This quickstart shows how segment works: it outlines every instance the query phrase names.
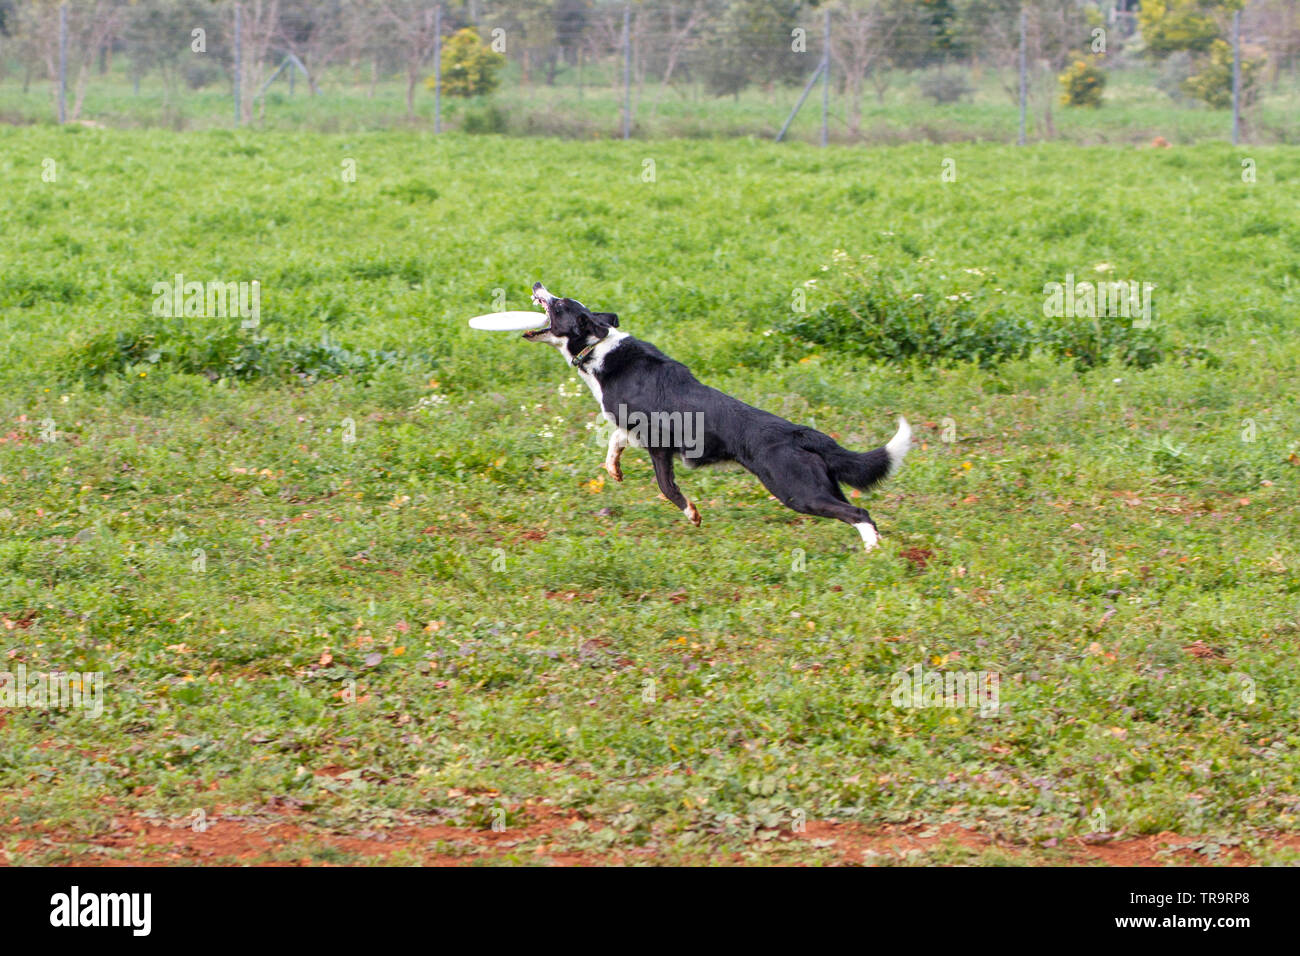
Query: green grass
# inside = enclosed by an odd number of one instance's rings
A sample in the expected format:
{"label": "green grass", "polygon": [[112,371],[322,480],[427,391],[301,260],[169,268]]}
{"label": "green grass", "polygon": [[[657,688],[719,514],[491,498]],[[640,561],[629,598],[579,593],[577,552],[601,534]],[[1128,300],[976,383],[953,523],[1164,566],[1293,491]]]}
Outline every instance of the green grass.
{"label": "green grass", "polygon": [[[0,714],[0,811],[7,848],[34,831],[89,839],[124,812],[178,819],[283,801],[345,831],[427,819],[472,828],[524,825],[539,802],[585,819],[554,838],[584,851],[647,849],[654,860],[766,858],[763,840],[795,819],[963,822],[1054,859],[1040,844],[1097,829],[1255,840],[1296,828],[1300,556],[1297,551],[1297,156],[1284,148],[1147,150],[959,146],[820,151],[795,143],[585,143],[392,133],[174,133],[0,128],[0,644],[8,669],[103,671],[104,715],[13,708]],[[624,484],[602,483],[591,398],[548,348],[466,329],[465,317],[497,307],[524,308],[532,279],[606,310],[728,392],[869,448],[908,414],[921,442],[899,475],[866,503],[887,537],[867,556],[852,529],[785,511],[744,471],[682,472],[680,482],[705,516],[698,531],[657,496],[645,454],[627,453]],[[1112,360],[1087,371],[1044,352],[990,366],[885,365],[783,336],[795,288],[815,311],[835,250],[917,268],[918,293],[944,297],[975,268],[993,275],[1006,313],[1042,321],[1043,283],[1098,273],[1156,283],[1156,326],[1167,352],[1146,370]],[[262,281],[262,318],[254,334],[223,318],[164,323],[150,315],[152,285],[179,272],[194,280]],[[1000,674],[1002,712],[892,706],[892,674],[924,667]],[[228,349],[256,345],[268,358],[245,374],[231,370]],[[935,852],[933,861],[1006,862],[1001,855]],[[1241,182],[1241,158],[1257,161],[1258,182]],[[943,159],[956,159],[957,183],[940,183]],[[57,843],[25,860],[61,859]]]}

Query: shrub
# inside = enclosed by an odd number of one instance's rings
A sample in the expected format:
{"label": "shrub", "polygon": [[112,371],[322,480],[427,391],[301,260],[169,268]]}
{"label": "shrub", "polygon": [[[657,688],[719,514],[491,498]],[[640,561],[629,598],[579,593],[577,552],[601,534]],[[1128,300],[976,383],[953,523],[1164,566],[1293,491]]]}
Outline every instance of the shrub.
{"label": "shrub", "polygon": [[201,90],[217,82],[224,75],[221,67],[213,65],[203,57],[190,57],[185,60],[182,69],[183,78],[187,87],[192,90]]}
{"label": "shrub", "polygon": [[[442,91],[452,97],[469,97],[489,94],[495,90],[499,83],[499,71],[505,62],[505,57],[490,48],[473,28],[466,27],[451,35],[444,43],[441,56]],[[431,75],[425,82],[426,87],[432,89],[436,79]]]}
{"label": "shrub", "polygon": [[508,119],[506,113],[495,104],[489,104],[481,109],[475,110],[467,110],[461,124],[462,131],[471,134],[503,134],[507,131]]}
{"label": "shrub", "polygon": [[1138,14],[1139,27],[1147,50],[1158,56],[1180,50],[1206,51],[1219,35],[1219,28],[1208,6],[1199,0],[1144,0]]}
{"label": "shrub", "polygon": [[946,268],[943,275],[961,274],[961,280],[942,279],[929,259],[904,268],[884,266],[871,256],[856,260],[839,251],[814,294],[825,302],[820,308],[794,314],[774,329],[784,336],[793,356],[813,344],[874,360],[902,364],[921,362],[938,366],[970,361],[988,367],[1040,351],[1071,362],[1081,370],[1115,359],[1140,367],[1148,367],[1162,359],[1163,344],[1156,330],[1132,328],[1130,318],[1042,318],[1039,312],[1012,307],[988,270]]}
{"label": "shrub", "polygon": [[919,85],[921,93],[938,104],[947,104],[957,102],[972,92],[971,88],[963,76],[949,73],[937,73],[925,77],[921,80]]}
{"label": "shrub", "polygon": [[1106,81],[1105,73],[1094,63],[1083,60],[1076,60],[1066,71],[1059,75],[1058,80],[1062,88],[1061,102],[1065,106],[1098,108],[1102,102],[1102,96]]}
{"label": "shrub", "polygon": [[313,381],[347,375],[367,382],[379,370],[409,361],[431,367],[437,364],[429,355],[372,349],[352,351],[324,337],[318,342],[276,341],[241,329],[237,322],[204,323],[194,319],[151,318],[129,330],[104,332],[67,351],[58,366],[80,380],[92,384],[133,369],[159,368],[190,375],[202,375],[212,382],[221,379],[256,380],[261,379]]}
{"label": "shrub", "polygon": [[381,192],[385,195],[394,197],[403,202],[410,203],[423,203],[432,202],[440,196],[437,189],[428,183],[417,180],[409,180],[409,181],[384,188]]}
{"label": "shrub", "polygon": [[[1183,84],[1184,92],[1214,108],[1227,108],[1231,106],[1232,96],[1233,55],[1231,46],[1223,40],[1215,40],[1211,46],[1208,60],[1199,72],[1185,80]],[[1245,108],[1253,103],[1258,94],[1258,78],[1265,61],[1264,57],[1250,57],[1243,55],[1241,66],[1241,106]]]}

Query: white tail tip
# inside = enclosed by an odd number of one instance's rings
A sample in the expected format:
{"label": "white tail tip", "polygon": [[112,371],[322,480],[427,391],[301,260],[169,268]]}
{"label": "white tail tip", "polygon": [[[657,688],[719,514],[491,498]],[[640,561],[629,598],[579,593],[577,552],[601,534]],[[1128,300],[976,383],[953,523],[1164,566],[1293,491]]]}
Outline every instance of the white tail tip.
{"label": "white tail tip", "polygon": [[898,422],[898,428],[895,434],[885,446],[890,463],[889,474],[893,474],[901,465],[905,456],[912,446],[912,430],[910,425],[904,417],[900,416]]}

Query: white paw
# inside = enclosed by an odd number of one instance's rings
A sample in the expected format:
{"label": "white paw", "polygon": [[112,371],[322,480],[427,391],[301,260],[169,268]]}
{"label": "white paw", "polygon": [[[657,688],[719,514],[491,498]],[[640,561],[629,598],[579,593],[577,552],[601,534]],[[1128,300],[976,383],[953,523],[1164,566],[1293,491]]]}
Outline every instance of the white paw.
{"label": "white paw", "polygon": [[865,551],[869,552],[879,545],[880,541],[879,535],[875,527],[871,524],[866,522],[853,525],[859,531],[862,537]]}

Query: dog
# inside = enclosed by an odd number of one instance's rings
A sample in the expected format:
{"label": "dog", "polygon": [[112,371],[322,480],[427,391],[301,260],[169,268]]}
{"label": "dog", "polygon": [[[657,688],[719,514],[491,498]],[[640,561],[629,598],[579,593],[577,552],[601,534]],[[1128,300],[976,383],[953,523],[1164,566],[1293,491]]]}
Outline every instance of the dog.
{"label": "dog", "polygon": [[659,490],[695,526],[702,524],[698,508],[679,490],[674,473],[674,458],[690,468],[733,460],[752,473],[783,505],[799,513],[837,519],[855,527],[868,552],[879,544],[880,534],[869,512],[848,502],[841,489],[841,483],[866,492],[897,471],[911,445],[911,427],[901,415],[896,433],[884,446],[860,453],[844,449],[831,437],[811,427],[798,425],[700,383],[685,365],[668,357],[653,345],[620,331],[617,314],[591,311],[576,299],[555,297],[538,281],[533,287],[533,301],[545,309],[548,326],[522,333],[526,340],[553,345],[592,391],[604,417],[613,425],[603,469],[616,481],[622,481],[620,457],[627,446],[644,447],[650,456]]}

